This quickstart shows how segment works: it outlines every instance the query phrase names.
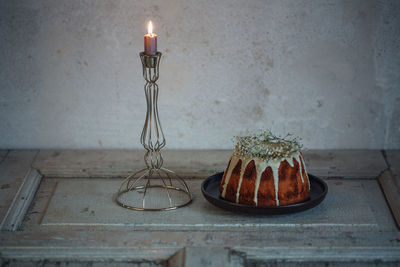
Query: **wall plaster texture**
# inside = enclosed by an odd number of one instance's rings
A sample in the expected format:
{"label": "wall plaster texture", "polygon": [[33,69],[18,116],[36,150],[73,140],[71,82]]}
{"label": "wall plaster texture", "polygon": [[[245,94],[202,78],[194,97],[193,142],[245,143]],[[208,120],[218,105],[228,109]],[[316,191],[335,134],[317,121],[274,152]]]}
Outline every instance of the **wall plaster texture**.
{"label": "wall plaster texture", "polygon": [[231,137],[249,130],[268,128],[279,134],[291,132],[302,137],[305,147],[315,149],[366,148],[400,148],[400,1],[344,0],[293,1],[241,0],[200,1],[192,0],[141,1],[104,0],[38,1],[0,1],[0,148],[140,148],[139,138],[145,115],[145,103],[141,65],[138,54],[143,48],[143,37],[147,20],[152,19],[159,38],[159,49],[163,54],[160,73],[160,116],[166,135],[168,148],[188,149],[232,148]]}

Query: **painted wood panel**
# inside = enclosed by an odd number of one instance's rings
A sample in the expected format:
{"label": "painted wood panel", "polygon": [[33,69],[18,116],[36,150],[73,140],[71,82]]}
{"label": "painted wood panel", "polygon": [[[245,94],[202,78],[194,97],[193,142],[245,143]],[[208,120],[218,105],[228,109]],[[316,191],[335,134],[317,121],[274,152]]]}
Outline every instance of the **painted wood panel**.
{"label": "painted wood panel", "polygon": [[[329,192],[325,201],[318,207],[298,214],[268,217],[237,215],[214,207],[203,198],[200,192],[201,179],[224,168],[231,151],[182,151],[170,151],[165,165],[192,176],[189,183],[195,198],[190,206],[175,211],[156,213],[136,212],[122,209],[112,202],[111,198],[122,180],[105,178],[122,176],[142,165],[142,153],[133,151],[41,151],[34,163],[46,176],[42,182],[20,230],[15,232],[0,231],[0,262],[9,264],[14,258],[23,263],[55,265],[70,264],[78,266],[85,264],[98,265],[110,263],[157,266],[194,266],[205,263],[233,266],[258,266],[266,263],[273,264],[284,263],[286,267],[298,263],[343,266],[354,264],[361,266],[368,264],[379,265],[396,264],[400,262],[400,235],[384,197],[374,177],[387,167],[380,151],[312,151],[304,153],[310,172],[328,178]],[[8,177],[0,174],[1,182]],[[18,162],[24,162],[23,156]]]}
{"label": "painted wood panel", "polygon": [[378,177],[380,184],[384,193],[389,206],[392,212],[393,216],[396,221],[398,227],[400,230],[400,150],[390,150],[384,152],[385,158],[389,167],[389,168]]}
{"label": "painted wood panel", "polygon": [[[378,190],[377,182],[372,180],[352,181],[331,179],[327,181],[329,188],[329,193],[322,204],[310,210],[292,215],[270,216],[251,216],[243,214],[236,214],[213,206],[203,198],[200,188],[202,180],[193,179],[188,182],[194,197],[194,201],[189,207],[161,214],[156,212],[134,212],[117,206],[112,200],[113,194],[117,191],[122,179],[84,179],[48,178],[43,181],[42,186],[38,193],[38,202],[34,204],[29,220],[24,227],[35,228],[37,221],[42,229],[49,226],[61,226],[112,227],[126,227],[133,230],[148,230],[167,231],[171,230],[204,231],[259,231],[263,229],[293,229],[312,228],[322,230],[329,230],[334,229],[367,231],[388,230],[394,230],[393,221],[377,221],[378,217],[391,217],[390,213]],[[152,195],[148,192],[148,197],[155,197],[160,201],[168,201],[167,195]]]}
{"label": "painted wood panel", "polygon": [[386,158],[386,159],[390,168],[395,176],[400,177],[400,150],[387,150],[386,152],[385,150]]}
{"label": "painted wood panel", "polygon": [[[43,175],[50,177],[123,177],[136,170],[142,169],[144,165],[143,156],[145,151],[139,150],[84,150],[58,151],[46,150],[40,152],[34,166],[40,170]],[[377,150],[334,150],[330,151],[320,150],[305,151],[304,156],[307,166],[308,171],[313,174],[322,177],[365,178],[376,178],[387,166],[381,152]],[[186,178],[197,177],[206,177],[214,173],[222,171],[226,168],[230,156],[233,151],[227,150],[167,150],[163,152],[164,160],[164,166],[177,172]]]}
{"label": "painted wood panel", "polygon": [[[85,259],[122,261],[126,259],[143,262],[156,261],[175,254],[183,248],[201,248],[216,249],[226,247],[228,252],[243,258],[257,259],[261,262],[281,261],[304,262],[341,262],[345,261],[370,263],[395,261],[400,262],[399,232],[387,231],[378,232],[352,231],[324,231],[287,229],[286,231],[264,231],[252,232],[222,231],[136,231],[119,228],[111,230],[82,227],[73,229],[66,227],[39,231],[7,232],[0,235],[0,248],[3,258],[26,259],[50,259],[84,261]],[[210,256],[198,252],[198,257],[206,258]],[[361,256],[365,256],[365,260],[361,258],[360,251],[364,251]]]}
{"label": "painted wood panel", "polygon": [[12,202],[9,207],[7,212],[4,217],[0,225],[0,230],[15,231],[19,229],[21,225],[30,206],[41,181],[42,177],[35,169],[30,169],[24,177],[19,188],[14,197]]}
{"label": "painted wood panel", "polygon": [[34,150],[29,151],[25,150],[15,150],[9,152],[3,162],[0,166],[0,224],[3,225],[4,219],[7,213],[14,200],[15,196],[23,182],[24,178],[31,169],[31,165],[34,159],[38,152]]}
{"label": "painted wood panel", "polygon": [[9,152],[9,150],[0,150],[0,164],[2,164],[2,163],[6,157]]}

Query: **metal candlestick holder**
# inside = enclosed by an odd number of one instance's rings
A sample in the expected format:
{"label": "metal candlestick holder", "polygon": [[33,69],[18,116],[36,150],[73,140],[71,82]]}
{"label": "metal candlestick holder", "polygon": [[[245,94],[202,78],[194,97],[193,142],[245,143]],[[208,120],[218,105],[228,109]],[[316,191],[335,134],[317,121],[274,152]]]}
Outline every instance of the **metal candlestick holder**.
{"label": "metal candlestick holder", "polygon": [[143,51],[140,55],[143,69],[143,76],[146,82],[144,87],[147,104],[147,112],[140,140],[146,152],[144,156],[146,167],[132,174],[125,178],[114,198],[115,202],[123,208],[140,211],[153,211],[172,210],[189,204],[192,200],[192,196],[185,181],[174,172],[163,167],[163,158],[160,150],[166,145],[166,140],[162,129],[158,112],[158,96],[159,90],[157,82],[159,75],[159,65],[162,53],[157,52],[155,56],[146,55]]}

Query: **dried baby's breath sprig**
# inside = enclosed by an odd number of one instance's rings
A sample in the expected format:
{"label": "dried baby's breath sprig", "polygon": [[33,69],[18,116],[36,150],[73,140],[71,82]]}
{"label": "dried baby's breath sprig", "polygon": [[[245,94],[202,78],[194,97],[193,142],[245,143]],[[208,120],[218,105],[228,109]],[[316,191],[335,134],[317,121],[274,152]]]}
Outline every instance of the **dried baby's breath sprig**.
{"label": "dried baby's breath sprig", "polygon": [[266,160],[286,158],[295,153],[299,152],[303,148],[300,142],[300,138],[296,137],[290,138],[293,136],[289,134],[284,137],[276,136],[269,130],[265,130],[257,133],[251,134],[244,136],[235,136],[234,139],[236,143],[234,154],[241,157],[257,157]]}

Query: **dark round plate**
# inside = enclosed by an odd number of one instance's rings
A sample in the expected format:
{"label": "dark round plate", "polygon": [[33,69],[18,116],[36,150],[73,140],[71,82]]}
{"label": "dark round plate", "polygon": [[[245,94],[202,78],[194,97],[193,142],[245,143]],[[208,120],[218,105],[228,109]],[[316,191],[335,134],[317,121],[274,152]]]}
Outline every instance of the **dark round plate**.
{"label": "dark round plate", "polygon": [[251,206],[230,202],[223,199],[220,196],[219,188],[223,174],[223,172],[212,175],[204,180],[201,187],[202,192],[204,196],[209,202],[218,207],[234,212],[270,215],[293,213],[303,211],[315,207],[323,201],[328,191],[328,186],[324,181],[314,175],[308,174],[310,182],[311,193],[310,194],[310,198],[306,201],[299,203],[289,205],[274,207],[276,206],[266,207]]}

